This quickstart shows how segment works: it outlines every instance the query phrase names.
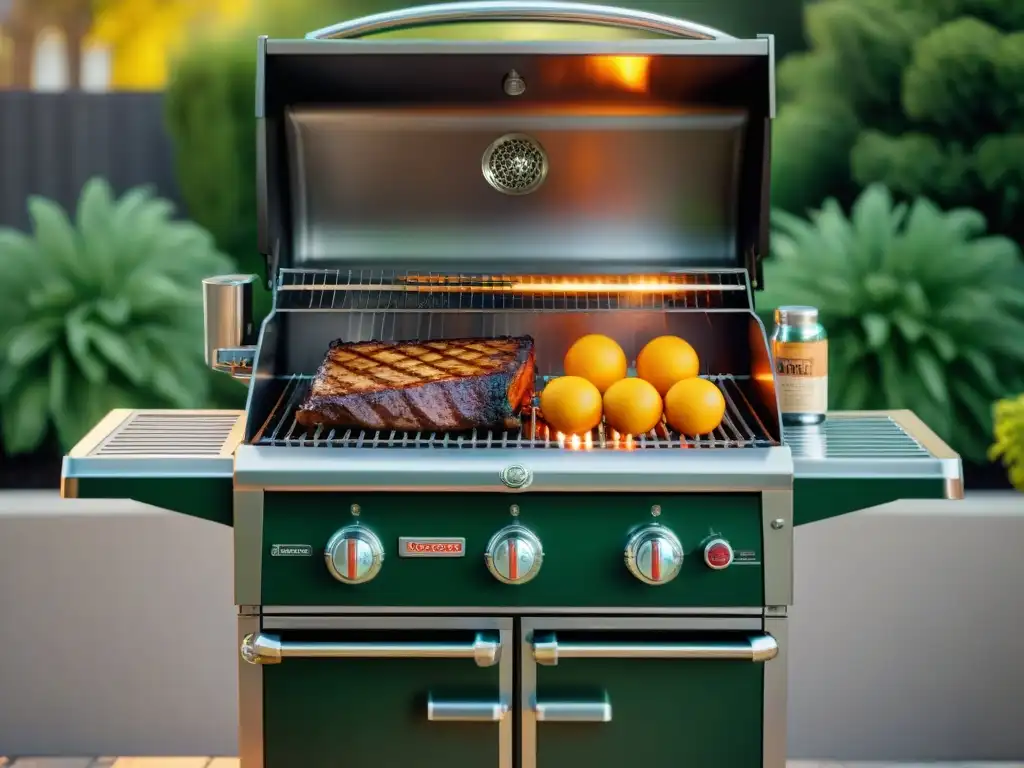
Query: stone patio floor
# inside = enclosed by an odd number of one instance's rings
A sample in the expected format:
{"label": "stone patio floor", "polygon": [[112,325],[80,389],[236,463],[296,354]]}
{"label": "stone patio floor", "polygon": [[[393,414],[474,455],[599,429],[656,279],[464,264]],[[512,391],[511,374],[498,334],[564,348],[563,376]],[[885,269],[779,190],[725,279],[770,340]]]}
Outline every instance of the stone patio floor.
{"label": "stone patio floor", "polygon": [[[151,758],[140,757],[54,758],[26,757],[10,758],[0,757],[0,768],[239,768],[238,758],[216,757],[167,757]],[[906,763],[813,761],[789,761],[787,768],[1024,768],[1024,762],[974,762]]]}

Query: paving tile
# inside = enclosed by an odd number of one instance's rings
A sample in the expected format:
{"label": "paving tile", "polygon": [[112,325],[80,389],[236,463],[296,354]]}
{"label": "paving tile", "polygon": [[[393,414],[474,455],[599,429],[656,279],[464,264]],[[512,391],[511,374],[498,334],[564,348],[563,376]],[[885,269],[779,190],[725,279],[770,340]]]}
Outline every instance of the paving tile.
{"label": "paving tile", "polygon": [[[240,768],[240,759],[225,757],[158,758],[132,757],[118,758],[114,757],[76,758],[61,757],[55,758],[11,758],[0,756],[0,768]],[[917,764],[867,763],[863,762],[847,763],[799,760],[787,762],[787,768],[990,768],[1024,768],[1024,763],[937,763]]]}

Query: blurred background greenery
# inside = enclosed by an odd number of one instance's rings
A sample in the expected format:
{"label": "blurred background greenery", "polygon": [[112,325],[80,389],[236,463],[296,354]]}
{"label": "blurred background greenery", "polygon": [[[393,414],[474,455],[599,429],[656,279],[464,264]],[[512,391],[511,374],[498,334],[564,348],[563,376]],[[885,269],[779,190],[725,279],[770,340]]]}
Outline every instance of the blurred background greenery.
{"label": "blurred background greenery", "polygon": [[[831,335],[832,408],[913,408],[966,458],[970,486],[1006,483],[1007,472],[1024,489],[1024,313],[1024,3],[1019,0],[829,0],[752,3],[747,0],[649,0],[624,4],[691,19],[744,36],[770,31],[777,36],[779,114],[774,126],[773,167],[774,240],[761,306],[806,302],[820,306]],[[68,67],[67,90],[105,76],[108,90],[164,91],[161,112],[172,152],[174,190],[158,190],[180,201],[189,225],[173,217],[171,202],[139,188],[113,189],[98,179],[62,206],[33,197],[29,235],[10,228],[0,233],[0,283],[10,295],[0,310],[0,423],[7,466],[19,455],[52,461],[111,406],[240,406],[243,388],[202,369],[196,320],[200,317],[198,275],[227,268],[263,273],[255,245],[254,36],[296,36],[337,21],[410,3],[375,0],[9,0],[0,3],[0,86],[29,89],[24,41],[35,40],[38,82],[40,34],[60,30],[68,52],[82,52],[90,66]],[[519,24],[434,28],[406,36],[529,38],[579,35],[573,28]],[[158,388],[138,362],[163,347],[176,374]],[[163,281],[165,305],[154,306],[131,290],[133,274]],[[622,37],[627,33],[588,29],[584,36]],[[269,310],[269,295],[260,293],[258,312]],[[176,242],[175,258],[167,257],[167,241]]]}

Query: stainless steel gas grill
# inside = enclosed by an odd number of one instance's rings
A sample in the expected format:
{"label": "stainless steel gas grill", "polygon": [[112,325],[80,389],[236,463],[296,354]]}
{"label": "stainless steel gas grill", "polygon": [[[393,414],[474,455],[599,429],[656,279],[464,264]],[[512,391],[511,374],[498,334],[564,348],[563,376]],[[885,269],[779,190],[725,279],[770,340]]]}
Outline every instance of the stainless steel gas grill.
{"label": "stainless steel gas grill", "polygon": [[[239,651],[242,768],[325,768],[342,764],[547,768],[573,763],[595,768],[678,753],[691,765],[780,768],[785,764],[787,612],[792,600],[793,526],[901,498],[955,498],[963,494],[959,458],[911,413],[832,413],[823,427],[783,433],[766,333],[753,309],[768,237],[768,145],[773,107],[772,38],[740,40],[696,24],[628,10],[549,2],[480,2],[422,7],[352,21],[299,40],[260,40],[257,92],[260,236],[275,308],[253,340],[249,311],[254,277],[224,276],[205,281],[208,364],[251,382],[245,412],[114,411],[64,459],[63,495],[130,498],[233,526]],[[632,362],[649,339],[668,334],[686,338],[727,405],[721,424],[706,434],[682,436],[663,420],[647,433],[622,435],[607,424],[569,435],[547,424],[538,400],[572,343],[586,333],[611,336]],[[453,431],[315,423],[301,414],[331,342],[402,342],[353,356],[352,377],[397,382],[448,366],[479,374],[496,339],[532,337],[533,399],[518,401],[515,423]],[[372,33],[441,22],[561,21],[626,28],[637,39],[529,42],[362,39]]]}

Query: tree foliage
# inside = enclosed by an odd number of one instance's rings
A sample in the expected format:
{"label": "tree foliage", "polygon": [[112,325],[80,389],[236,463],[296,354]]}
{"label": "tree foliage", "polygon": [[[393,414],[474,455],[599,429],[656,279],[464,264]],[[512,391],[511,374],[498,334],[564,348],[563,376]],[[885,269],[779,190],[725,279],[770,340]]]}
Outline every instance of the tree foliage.
{"label": "tree foliage", "polygon": [[773,203],[791,212],[804,213],[829,195],[849,204],[860,188],[879,181],[905,200],[925,196],[943,207],[969,206],[983,212],[992,230],[1024,241],[1024,4],[1020,0],[822,0],[807,6],[805,15],[810,51],[790,57],[780,64],[778,77],[780,110],[775,129]]}

